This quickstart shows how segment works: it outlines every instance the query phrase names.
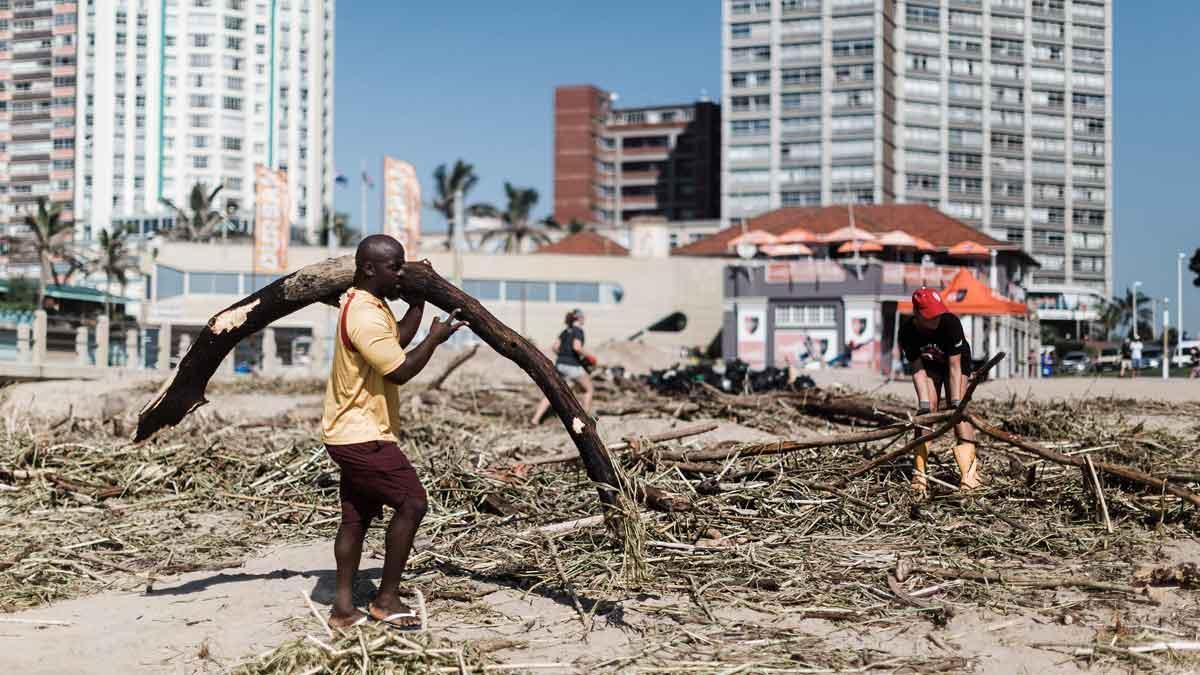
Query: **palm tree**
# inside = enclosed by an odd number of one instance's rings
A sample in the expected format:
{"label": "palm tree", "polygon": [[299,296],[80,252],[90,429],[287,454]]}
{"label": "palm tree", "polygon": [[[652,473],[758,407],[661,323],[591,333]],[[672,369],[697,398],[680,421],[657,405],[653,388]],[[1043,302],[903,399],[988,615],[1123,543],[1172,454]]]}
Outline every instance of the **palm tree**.
{"label": "palm tree", "polygon": [[225,220],[226,216],[214,207],[214,200],[224,185],[219,185],[209,193],[204,183],[195,183],[189,195],[189,210],[182,209],[167,198],[161,198],[161,202],[175,212],[178,221],[169,233],[170,238],[186,241],[206,241],[212,238],[217,226]]}
{"label": "palm tree", "polygon": [[337,246],[346,247],[356,244],[360,237],[358,231],[349,227],[349,215],[342,212],[332,212],[327,208],[323,210],[321,227],[318,233],[318,244],[322,246],[328,246],[331,230]]}
{"label": "palm tree", "polygon": [[97,266],[105,275],[106,280],[105,297],[105,316],[111,317],[111,288],[113,280],[117,281],[123,293],[127,283],[126,271],[134,265],[126,245],[125,239],[130,230],[126,228],[119,228],[112,231],[102,230],[98,236],[98,251]]}
{"label": "palm tree", "polygon": [[483,245],[494,239],[502,241],[500,249],[507,253],[519,253],[524,249],[526,240],[537,246],[551,243],[551,238],[547,230],[562,228],[549,217],[535,224],[530,222],[530,215],[539,198],[538,190],[531,188],[519,188],[506,181],[505,188],[508,201],[506,209],[501,213],[489,205],[479,205],[475,208],[482,212],[486,209],[499,216],[504,224],[501,228],[484,233],[479,244]]}
{"label": "palm tree", "polygon": [[33,233],[36,250],[40,265],[40,274],[37,304],[38,309],[43,309],[47,287],[52,281],[54,285],[61,285],[61,281],[53,265],[52,256],[60,254],[64,251],[64,235],[71,233],[74,228],[61,220],[62,204],[48,204],[46,197],[38,197],[36,214],[26,214],[24,223]]}
{"label": "palm tree", "polygon": [[434,171],[433,175],[437,191],[437,195],[432,206],[445,217],[447,224],[447,234],[446,245],[449,249],[452,245],[456,224],[454,220],[454,201],[456,193],[461,191],[463,199],[478,182],[478,177],[475,173],[473,165],[464,162],[459,158],[448,171],[445,164],[439,165]]}
{"label": "palm tree", "polygon": [[[1133,311],[1134,301],[1134,293],[1133,289],[1127,289],[1123,297],[1113,297],[1106,305],[1101,314],[1101,322],[1107,329],[1111,326],[1110,330],[1120,327],[1128,327],[1126,334],[1132,333],[1134,321]],[[1150,299],[1138,290],[1137,295],[1137,325],[1139,334],[1147,333],[1153,334],[1153,319]]]}

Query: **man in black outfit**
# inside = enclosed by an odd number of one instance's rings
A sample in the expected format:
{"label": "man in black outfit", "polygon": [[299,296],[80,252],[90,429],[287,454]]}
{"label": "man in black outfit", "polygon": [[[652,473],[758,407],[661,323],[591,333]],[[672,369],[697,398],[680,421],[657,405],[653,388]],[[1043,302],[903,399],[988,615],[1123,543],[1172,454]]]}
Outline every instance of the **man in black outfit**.
{"label": "man in black outfit", "polygon": [[[971,365],[971,350],[959,318],[946,308],[938,292],[922,287],[912,295],[913,317],[902,323],[899,332],[899,344],[905,358],[913,367],[913,382],[918,398],[918,414],[925,414],[940,409],[943,389],[950,408],[957,408],[964,394]],[[957,442],[953,454],[960,470],[960,485],[964,490],[980,487],[976,458],[974,431],[968,423],[959,423],[955,429]],[[929,448],[926,442],[915,449],[913,489],[922,494],[927,493],[926,466]]]}

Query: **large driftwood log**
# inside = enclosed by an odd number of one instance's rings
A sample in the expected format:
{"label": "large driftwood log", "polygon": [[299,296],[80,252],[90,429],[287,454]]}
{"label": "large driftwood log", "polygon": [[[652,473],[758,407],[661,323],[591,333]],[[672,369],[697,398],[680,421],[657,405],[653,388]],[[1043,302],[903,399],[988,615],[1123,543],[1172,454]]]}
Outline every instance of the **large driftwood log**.
{"label": "large driftwood log", "polygon": [[[355,266],[352,255],[312,264],[280,279],[215,315],[200,333],[170,379],[140,413],[134,442],[144,441],[163,428],[179,423],[186,415],[207,402],[204,395],[207,384],[226,355],[240,341],[279,319],[317,301],[332,303],[352,284]],[[444,311],[461,310],[458,318],[468,322],[472,330],[495,351],[518,364],[540,387],[569,433],[579,451],[588,477],[596,484],[603,504],[614,505],[620,486],[609,457],[591,419],[556,372],[552,363],[532,344],[497,319],[478,302],[423,264],[405,265],[400,287],[405,297],[423,298]],[[686,508],[688,504],[677,497],[647,486],[641,489],[649,506],[663,510]]]}

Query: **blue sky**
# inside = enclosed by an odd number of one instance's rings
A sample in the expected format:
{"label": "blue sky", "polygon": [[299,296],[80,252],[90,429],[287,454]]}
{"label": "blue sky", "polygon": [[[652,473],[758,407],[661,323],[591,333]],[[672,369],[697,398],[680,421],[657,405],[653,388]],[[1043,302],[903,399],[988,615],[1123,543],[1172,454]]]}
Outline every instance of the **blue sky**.
{"label": "blue sky", "polygon": [[[706,93],[715,99],[720,95],[720,5],[718,0],[607,0],[603,2],[524,0],[518,3],[423,3],[357,0],[337,4],[335,147],[337,168],[350,178],[350,186],[338,189],[337,206],[359,222],[359,165],[365,160],[377,182],[383,153],[413,162],[429,199],[433,168],[461,157],[475,165],[481,181],[470,199],[503,204],[503,181],[537,188],[541,194],[537,215],[548,214],[552,206],[553,88],[561,84],[591,83],[619,93],[621,105],[691,101]],[[1196,209],[1200,150],[1200,3],[1190,0],[1120,1],[1115,3],[1115,280],[1119,290],[1140,279],[1147,295],[1175,297],[1175,253],[1200,248],[1200,209]],[[1200,332],[1200,289],[1190,286],[1190,274],[1185,280],[1185,318],[1189,332]],[[369,222],[378,227],[379,190],[368,194]],[[425,230],[442,229],[441,216],[426,210]]]}

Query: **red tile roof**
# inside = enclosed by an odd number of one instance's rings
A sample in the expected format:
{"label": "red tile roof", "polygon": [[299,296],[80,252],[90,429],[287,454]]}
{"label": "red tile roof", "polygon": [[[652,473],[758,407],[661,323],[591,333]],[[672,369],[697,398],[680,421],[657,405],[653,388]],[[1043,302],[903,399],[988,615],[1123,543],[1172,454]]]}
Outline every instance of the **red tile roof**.
{"label": "red tile roof", "polygon": [[[971,241],[993,248],[1009,249],[1015,247],[986,235],[982,232],[925,204],[876,204],[854,206],[855,225],[869,232],[881,234],[894,230],[900,230],[929,241],[941,250],[964,241]],[[778,235],[795,228],[802,228],[820,236],[850,225],[849,211],[846,206],[823,207],[796,207],[782,208],[763,214],[748,221],[747,230],[761,230]],[[740,225],[717,232],[709,237],[672,250],[672,255],[715,256],[733,255],[727,244],[742,233]]]}
{"label": "red tile roof", "polygon": [[629,250],[604,236],[590,230],[583,230],[566,237],[554,243],[546,245],[536,250],[535,253],[542,254],[556,254],[602,256],[626,256],[630,254]]}

